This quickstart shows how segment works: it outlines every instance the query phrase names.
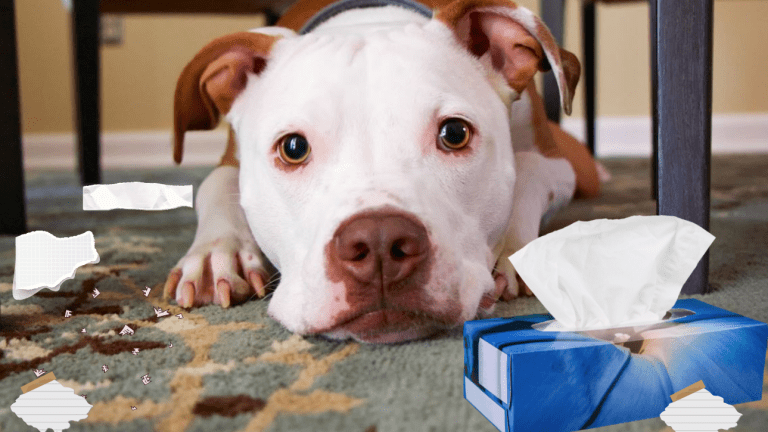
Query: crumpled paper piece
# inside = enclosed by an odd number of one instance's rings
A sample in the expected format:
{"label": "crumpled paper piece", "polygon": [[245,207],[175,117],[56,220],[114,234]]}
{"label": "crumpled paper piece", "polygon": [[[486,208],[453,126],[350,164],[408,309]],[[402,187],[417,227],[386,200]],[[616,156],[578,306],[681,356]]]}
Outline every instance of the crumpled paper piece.
{"label": "crumpled paper piece", "polygon": [[35,294],[43,288],[47,288],[57,292],[65,281],[73,278],[78,267],[91,263],[98,263],[100,259],[95,247],[94,237],[91,231],[72,237],[58,238],[45,231],[34,231],[15,238],[16,255],[13,285],[13,297],[17,300],[23,300]]}
{"label": "crumpled paper piece", "polygon": [[145,210],[166,210],[181,207],[193,207],[193,189],[192,185],[177,186],[153,183],[132,182],[124,183],[88,185],[83,187],[83,210],[105,210],[122,209]]}
{"label": "crumpled paper piece", "polygon": [[683,285],[715,237],[696,224],[671,216],[635,216],[616,220],[603,219],[577,223],[534,240],[508,258],[520,276],[554,318],[558,330],[583,330],[645,324],[660,321],[677,300]]}

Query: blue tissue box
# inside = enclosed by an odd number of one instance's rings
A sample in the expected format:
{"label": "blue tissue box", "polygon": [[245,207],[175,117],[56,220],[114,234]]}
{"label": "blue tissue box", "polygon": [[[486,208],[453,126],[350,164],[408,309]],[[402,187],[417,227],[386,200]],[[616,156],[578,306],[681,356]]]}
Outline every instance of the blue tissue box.
{"label": "blue tissue box", "polygon": [[539,324],[553,319],[549,314],[469,321],[464,326],[465,373],[464,380],[464,397],[501,432],[567,432],[656,417],[671,403],[670,396],[702,379],[709,393],[723,398],[725,403],[734,404],[760,400],[768,339],[768,325],[710,305],[695,299],[685,299],[676,301],[673,317],[652,325],[577,332],[554,332],[538,330]]}

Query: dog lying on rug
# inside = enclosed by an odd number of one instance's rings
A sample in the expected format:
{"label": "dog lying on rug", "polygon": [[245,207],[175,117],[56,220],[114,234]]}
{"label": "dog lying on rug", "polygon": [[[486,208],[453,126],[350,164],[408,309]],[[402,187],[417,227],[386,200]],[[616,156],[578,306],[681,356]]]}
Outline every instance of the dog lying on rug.
{"label": "dog lying on rug", "polygon": [[198,228],[193,244],[167,278],[164,293],[185,308],[213,303],[225,306],[265,294],[265,283],[276,269],[281,276],[269,303],[269,315],[293,332],[380,343],[421,338],[491,311],[498,298],[509,300],[526,293],[507,257],[538,236],[540,224],[577,194],[594,198],[600,187],[595,162],[583,146],[546,119],[542,102],[532,84],[535,72],[552,69],[558,82],[563,109],[568,114],[581,67],[574,55],[558,47],[548,29],[533,13],[507,0],[463,0],[416,3],[411,0],[310,0],[297,2],[275,26],[220,37],[203,48],[182,71],[175,94],[175,161],[181,162],[184,132],[216,128],[221,115],[231,124],[229,144],[219,166],[202,182],[197,197]]}

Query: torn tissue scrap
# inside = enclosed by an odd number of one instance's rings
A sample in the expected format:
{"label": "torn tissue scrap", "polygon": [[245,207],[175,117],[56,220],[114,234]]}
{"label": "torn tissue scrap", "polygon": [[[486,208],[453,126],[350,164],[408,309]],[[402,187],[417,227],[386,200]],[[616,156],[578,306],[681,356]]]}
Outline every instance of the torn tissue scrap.
{"label": "torn tissue scrap", "polygon": [[185,185],[181,186],[138,182],[127,182],[125,183],[89,185],[83,187],[83,210],[90,211],[121,209],[146,210],[167,210],[182,207],[193,207],[193,185]]}
{"label": "torn tissue scrap", "polygon": [[83,265],[99,262],[99,256],[96,250],[93,234],[89,231],[73,237],[58,238],[45,231],[35,231],[15,238],[16,252],[16,258],[13,285],[13,295],[16,300],[23,300],[35,294],[43,288],[47,288],[57,292],[65,281],[74,277],[77,268]]}

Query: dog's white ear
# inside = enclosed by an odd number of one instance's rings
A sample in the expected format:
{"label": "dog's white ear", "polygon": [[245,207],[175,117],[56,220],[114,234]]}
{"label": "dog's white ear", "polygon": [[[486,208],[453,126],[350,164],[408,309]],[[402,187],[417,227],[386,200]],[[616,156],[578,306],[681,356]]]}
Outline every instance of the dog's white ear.
{"label": "dog's white ear", "polygon": [[575,55],[559,47],[544,23],[532,12],[508,0],[457,0],[436,11],[435,18],[450,27],[458,39],[471,53],[479,57],[489,52],[493,67],[503,75],[510,87],[520,93],[526,88],[537,71],[553,70],[559,86],[562,106],[566,114],[570,114],[573,96],[579,79],[581,67]]}
{"label": "dog's white ear", "polygon": [[177,164],[182,160],[184,133],[189,130],[207,130],[215,128],[219,122],[220,116],[228,112],[236,98],[245,87],[248,73],[259,74],[266,65],[271,48],[280,35],[268,34],[260,32],[240,32],[218,38],[202,48],[183,70],[177,82],[174,103],[174,159]]}

